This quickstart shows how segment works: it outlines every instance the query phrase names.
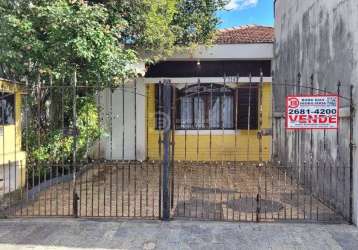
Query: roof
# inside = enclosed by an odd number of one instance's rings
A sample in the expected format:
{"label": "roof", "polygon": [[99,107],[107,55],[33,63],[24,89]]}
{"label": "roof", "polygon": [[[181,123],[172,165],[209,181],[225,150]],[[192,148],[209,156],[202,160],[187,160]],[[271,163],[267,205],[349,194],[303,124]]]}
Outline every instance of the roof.
{"label": "roof", "polygon": [[15,91],[23,89],[25,87],[23,83],[17,82],[12,80],[6,79],[0,77],[0,92],[3,91],[4,91],[4,86],[8,86],[10,88],[14,88],[13,91]]}
{"label": "roof", "polygon": [[218,30],[217,37],[214,43],[217,44],[242,44],[263,43],[274,43],[274,28],[272,27],[261,26],[251,25],[246,25],[227,29]]}
{"label": "roof", "polygon": [[20,85],[21,83],[11,80],[0,77],[0,81],[6,82],[7,83],[16,85]]}

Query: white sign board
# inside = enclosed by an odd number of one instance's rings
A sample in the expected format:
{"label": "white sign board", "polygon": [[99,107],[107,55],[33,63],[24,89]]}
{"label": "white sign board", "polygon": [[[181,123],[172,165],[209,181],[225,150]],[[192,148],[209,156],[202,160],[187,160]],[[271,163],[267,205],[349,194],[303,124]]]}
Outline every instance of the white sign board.
{"label": "white sign board", "polygon": [[286,96],[286,129],[338,129],[339,119],[339,97],[336,95],[312,95],[308,96]]}

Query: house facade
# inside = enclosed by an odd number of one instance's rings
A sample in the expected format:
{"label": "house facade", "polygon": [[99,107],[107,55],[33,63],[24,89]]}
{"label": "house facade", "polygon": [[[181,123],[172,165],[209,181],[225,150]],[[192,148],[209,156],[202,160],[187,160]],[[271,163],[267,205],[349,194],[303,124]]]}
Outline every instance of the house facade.
{"label": "house facade", "polygon": [[[111,118],[103,121],[108,132],[98,145],[99,156],[106,159],[123,160],[161,160],[162,152],[161,142],[165,116],[163,121],[163,82],[170,82],[172,89],[172,117],[170,118],[174,132],[172,136],[174,156],[174,160],[205,161],[258,161],[261,153],[262,160],[268,161],[271,157],[272,140],[271,131],[271,91],[272,87],[271,62],[273,55],[273,28],[258,26],[244,26],[236,28],[220,30],[213,46],[200,46],[193,51],[176,55],[152,65],[148,66],[144,77],[138,78],[127,82],[122,86],[112,91],[108,90],[104,91],[99,98],[102,108],[103,116]],[[267,131],[262,137],[260,150],[258,131]],[[260,100],[262,104],[262,112],[259,107]]]}
{"label": "house facade", "polygon": [[21,150],[21,139],[22,135],[21,124],[21,119],[22,91],[20,86],[13,82],[1,79],[0,80],[0,98],[1,102],[0,109],[0,195],[13,191],[17,188],[25,184],[26,164],[26,153]]}

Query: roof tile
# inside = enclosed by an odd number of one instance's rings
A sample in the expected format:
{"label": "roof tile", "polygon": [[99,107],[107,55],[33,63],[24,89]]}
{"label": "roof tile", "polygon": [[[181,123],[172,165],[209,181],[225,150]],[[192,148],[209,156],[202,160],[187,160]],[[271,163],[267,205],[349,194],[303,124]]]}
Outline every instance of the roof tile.
{"label": "roof tile", "polygon": [[236,27],[227,29],[223,29],[218,31],[217,37],[214,43],[219,44],[235,44],[258,43],[274,43],[274,28],[272,27],[261,26],[251,25],[246,25],[244,26]]}

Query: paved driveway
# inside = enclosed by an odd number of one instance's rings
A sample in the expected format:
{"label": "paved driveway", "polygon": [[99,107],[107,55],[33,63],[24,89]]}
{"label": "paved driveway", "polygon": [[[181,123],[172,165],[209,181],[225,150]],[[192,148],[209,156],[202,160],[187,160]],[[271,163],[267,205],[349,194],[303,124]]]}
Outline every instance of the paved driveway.
{"label": "paved driveway", "polygon": [[292,249],[358,249],[358,229],[352,226],[346,225],[294,224],[286,223],[282,224],[278,223],[271,224],[211,222],[189,221],[174,221],[167,223],[159,221],[100,221],[77,219],[14,219],[0,221],[0,250],[45,249],[55,250],[70,249],[181,249]]}
{"label": "paved driveway", "polygon": [[[256,222],[258,203],[260,207],[260,221],[291,220],[343,221],[341,217],[336,214],[334,210],[319,200],[316,193],[296,181],[297,176],[292,175],[288,168],[273,166],[269,165],[264,168],[258,168],[255,164],[211,163],[176,163],[173,199],[173,217],[196,218],[210,220],[241,221]],[[158,218],[160,213],[160,166],[157,162],[147,163],[117,163],[111,163],[90,165],[77,176],[76,187],[76,192],[79,196],[79,217],[134,217]],[[70,178],[61,178],[67,181],[60,181],[56,179],[49,179],[31,190],[30,195],[19,193],[24,202],[15,207],[10,208],[7,212],[21,216],[71,216],[73,199],[73,183]],[[13,196],[5,199],[2,203],[15,200]],[[348,203],[340,198],[336,202],[340,201],[343,205]],[[260,204],[256,201],[258,193],[260,193]],[[320,196],[321,199],[328,199],[328,196]]]}

